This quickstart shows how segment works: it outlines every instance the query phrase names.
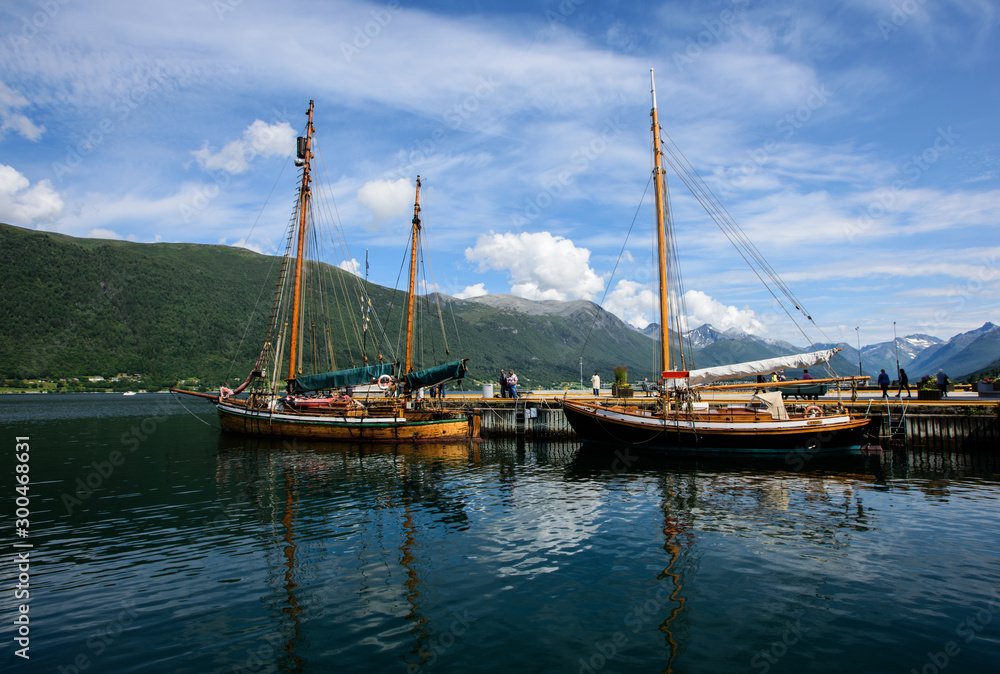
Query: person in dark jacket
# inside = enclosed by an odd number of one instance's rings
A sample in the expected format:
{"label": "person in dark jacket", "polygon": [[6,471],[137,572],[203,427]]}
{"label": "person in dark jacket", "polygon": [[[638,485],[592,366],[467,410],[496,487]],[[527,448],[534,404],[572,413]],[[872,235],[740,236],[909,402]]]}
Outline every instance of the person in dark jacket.
{"label": "person in dark jacket", "polygon": [[881,387],[883,399],[888,397],[887,390],[890,383],[890,379],[888,375],[883,368],[881,370],[877,380],[878,385]]}
{"label": "person in dark jacket", "polygon": [[907,392],[907,397],[911,399],[912,395],[908,385],[908,377],[904,369],[899,369],[899,387],[897,393],[895,397],[901,397],[901,393],[904,388]]}

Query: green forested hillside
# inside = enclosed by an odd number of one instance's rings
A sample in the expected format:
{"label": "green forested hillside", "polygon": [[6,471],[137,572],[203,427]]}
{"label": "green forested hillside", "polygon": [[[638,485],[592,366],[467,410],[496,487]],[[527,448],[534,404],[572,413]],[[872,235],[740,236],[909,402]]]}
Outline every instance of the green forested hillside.
{"label": "green forested hillside", "polygon": [[[182,378],[196,378],[208,385],[241,380],[249,371],[260,348],[281,260],[228,246],[162,243],[144,244],[98,239],[79,239],[0,224],[0,377],[27,379],[127,373],[145,375],[153,386],[170,384]],[[424,298],[417,325],[424,338],[417,344],[417,359],[428,365],[447,359],[469,358],[471,380],[491,381],[500,367],[515,369],[523,382],[532,387],[579,379],[581,349],[593,324],[597,324],[582,354],[586,376],[596,368],[608,379],[614,366],[627,365],[632,379],[651,375],[653,343],[595,305],[569,316],[535,316],[500,310],[448,298],[439,316],[436,306]],[[390,344],[369,345],[368,356],[392,358],[403,351],[400,341],[403,295],[390,289],[368,286],[373,306]],[[360,364],[360,348],[355,339],[359,302],[341,297],[340,313],[348,327],[331,326],[338,368]],[[331,298],[346,272],[330,268],[327,285]],[[441,336],[441,322],[446,327],[447,347]]]}
{"label": "green forested hillside", "polygon": [[547,386],[555,382],[578,381],[580,377],[580,357],[583,356],[584,382],[588,381],[594,370],[599,370],[603,379],[610,382],[615,365],[626,365],[630,371],[630,381],[653,376],[653,341],[637,332],[609,313],[592,304],[568,315],[534,315],[486,307],[475,302],[450,299],[444,305],[466,329],[463,338],[467,350],[470,343],[476,354],[473,375],[481,379],[495,379],[499,368],[514,369],[523,383],[526,378],[534,385]]}
{"label": "green forested hillside", "polygon": [[0,322],[0,375],[19,378],[137,373],[169,381],[180,375],[209,379],[223,378],[244,329],[264,278],[273,264],[269,258],[231,247],[184,244],[139,244],[117,241],[78,239],[2,225],[0,229]]}

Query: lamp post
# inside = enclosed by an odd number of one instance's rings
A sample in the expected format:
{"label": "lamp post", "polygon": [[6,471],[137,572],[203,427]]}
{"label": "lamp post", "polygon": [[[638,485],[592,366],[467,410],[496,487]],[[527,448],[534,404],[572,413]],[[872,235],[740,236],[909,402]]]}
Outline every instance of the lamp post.
{"label": "lamp post", "polygon": [[897,376],[898,378],[900,372],[898,354],[898,343],[896,335],[896,323],[894,320],[893,325],[894,342],[895,354],[895,360],[896,364]]}
{"label": "lamp post", "polygon": [[860,338],[859,325],[856,328],[858,348],[859,360],[859,376],[863,377],[862,360],[861,351]]}

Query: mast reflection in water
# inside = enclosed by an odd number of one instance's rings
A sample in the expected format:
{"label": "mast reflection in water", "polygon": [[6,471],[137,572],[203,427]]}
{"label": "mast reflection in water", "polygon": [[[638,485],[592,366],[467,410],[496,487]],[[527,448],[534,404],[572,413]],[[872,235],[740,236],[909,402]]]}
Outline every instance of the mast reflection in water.
{"label": "mast reflection in water", "polygon": [[[0,427],[10,437],[29,435],[32,449],[31,584],[32,669],[57,672],[84,656],[95,672],[385,672],[840,671],[923,670],[929,654],[945,653],[958,671],[991,671],[1000,632],[1000,595],[997,456],[986,452],[851,458],[834,464],[809,462],[797,473],[781,463],[748,465],[588,452],[574,444],[495,442],[472,444],[370,447],[229,438],[169,402],[142,396],[6,396],[0,399]],[[145,428],[143,440],[122,445],[136,427]],[[13,458],[5,452],[3,469],[13,472]],[[115,450],[124,460],[104,468]]]}

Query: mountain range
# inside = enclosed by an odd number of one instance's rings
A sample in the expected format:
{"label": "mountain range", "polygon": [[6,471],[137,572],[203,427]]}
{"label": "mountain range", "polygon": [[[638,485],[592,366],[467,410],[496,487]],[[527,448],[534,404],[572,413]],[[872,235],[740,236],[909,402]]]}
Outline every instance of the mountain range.
{"label": "mountain range", "polygon": [[[192,377],[210,385],[241,380],[252,365],[263,338],[266,309],[280,267],[275,258],[228,246],[166,243],[143,244],[121,241],[76,238],[0,224],[0,378],[41,378],[138,373],[161,385]],[[608,381],[615,366],[627,365],[630,379],[654,378],[655,325],[639,331],[590,301],[535,301],[504,294],[461,299],[438,293],[419,297],[416,326],[421,334],[431,334],[443,323],[452,334],[445,341],[427,338],[419,342],[419,353],[432,362],[468,357],[471,384],[495,380],[499,368],[514,369],[529,389],[587,380],[595,369]],[[912,381],[943,368],[953,380],[996,366],[1000,360],[1000,328],[990,323],[946,341],[917,334],[863,347],[860,355],[863,373],[874,376],[881,368],[894,375],[897,355]],[[721,331],[704,324],[686,335],[693,347],[689,369],[785,355],[812,349],[736,331]],[[348,279],[366,289],[385,335],[398,335],[402,317],[400,292],[347,276],[348,272],[330,267],[330,296]],[[841,347],[829,366],[839,375],[858,374],[858,350],[845,343],[832,345],[816,344],[816,348]],[[354,367],[365,354],[345,341],[336,345],[338,367]],[[358,301],[342,302],[345,321],[361,321]],[[399,352],[398,343],[385,345],[385,358]]]}
{"label": "mountain range", "polygon": [[[933,375],[941,368],[952,380],[961,379],[985,370],[996,369],[1000,360],[1000,327],[988,321],[982,327],[957,335],[946,341],[927,334],[911,334],[891,341],[862,346],[860,354],[860,372],[874,377],[883,369],[895,379],[897,359],[900,368],[906,370],[912,382],[923,376]],[[785,355],[814,349],[840,348],[841,350],[830,363],[839,375],[857,375],[859,371],[859,351],[848,343],[816,343],[807,347],[800,347],[783,341],[773,340],[738,331],[720,331],[707,324],[688,333],[694,347],[704,354],[725,344],[742,344],[744,351],[752,349],[749,345],[756,344],[755,351],[775,355]],[[648,327],[640,331],[645,334],[650,331]]]}

